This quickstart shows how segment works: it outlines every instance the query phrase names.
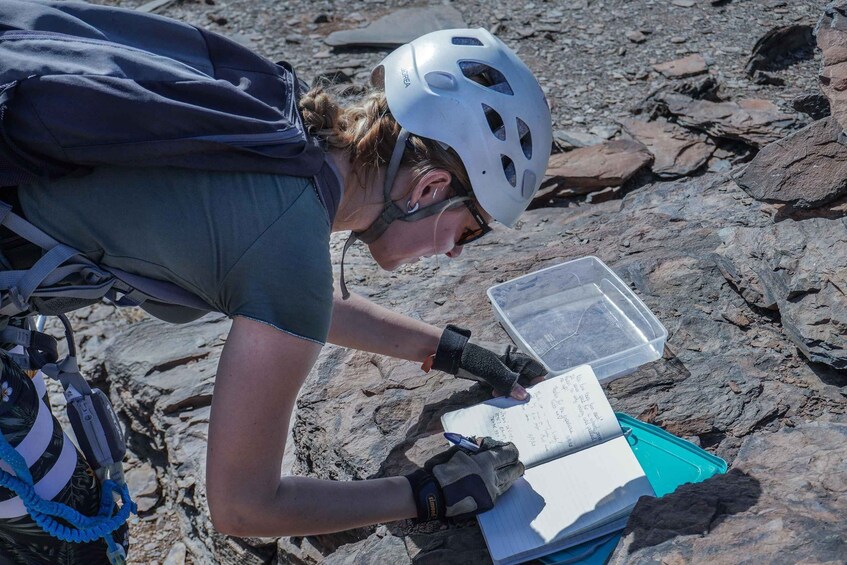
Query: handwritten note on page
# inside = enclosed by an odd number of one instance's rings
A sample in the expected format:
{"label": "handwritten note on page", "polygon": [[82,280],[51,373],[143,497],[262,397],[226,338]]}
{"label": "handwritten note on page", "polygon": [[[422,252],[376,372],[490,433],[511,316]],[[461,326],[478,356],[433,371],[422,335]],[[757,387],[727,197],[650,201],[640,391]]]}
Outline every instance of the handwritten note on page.
{"label": "handwritten note on page", "polygon": [[528,468],[605,441],[621,434],[621,430],[610,405],[590,366],[584,365],[566,373],[546,380],[530,389],[531,399],[523,402],[505,398],[499,398],[475,406],[445,414],[441,419],[444,430],[470,436],[488,436],[501,440],[514,442],[520,453],[522,461]]}

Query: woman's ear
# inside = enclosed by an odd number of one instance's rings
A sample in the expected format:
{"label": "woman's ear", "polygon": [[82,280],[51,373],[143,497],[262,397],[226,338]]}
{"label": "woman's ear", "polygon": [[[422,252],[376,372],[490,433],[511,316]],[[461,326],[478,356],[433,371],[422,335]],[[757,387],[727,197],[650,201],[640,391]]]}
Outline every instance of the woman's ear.
{"label": "woman's ear", "polygon": [[448,189],[452,180],[452,175],[447,171],[443,169],[433,169],[424,174],[417,182],[410,193],[407,205],[408,208],[422,208],[442,201],[449,196]]}

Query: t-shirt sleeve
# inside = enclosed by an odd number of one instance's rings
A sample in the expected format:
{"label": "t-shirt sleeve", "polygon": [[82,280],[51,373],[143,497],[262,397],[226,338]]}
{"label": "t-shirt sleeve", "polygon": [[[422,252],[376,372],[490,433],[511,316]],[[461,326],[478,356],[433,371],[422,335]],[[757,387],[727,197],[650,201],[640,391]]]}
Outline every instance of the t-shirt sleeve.
{"label": "t-shirt sleeve", "polygon": [[329,222],[313,188],[308,187],[293,204],[252,243],[223,279],[220,290],[220,301],[229,316],[242,316],[271,325],[284,332],[322,344],[326,342],[331,319],[333,283],[329,245]]}

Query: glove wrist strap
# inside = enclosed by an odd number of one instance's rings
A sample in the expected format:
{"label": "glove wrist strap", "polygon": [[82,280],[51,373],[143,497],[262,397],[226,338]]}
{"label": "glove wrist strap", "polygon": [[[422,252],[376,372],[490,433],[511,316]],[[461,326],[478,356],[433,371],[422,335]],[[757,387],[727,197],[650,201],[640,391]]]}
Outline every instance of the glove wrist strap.
{"label": "glove wrist strap", "polygon": [[471,335],[471,331],[457,327],[451,324],[447,326],[441,336],[432,366],[432,368],[454,375],[458,373],[460,366],[461,357],[465,347]]}
{"label": "glove wrist strap", "polygon": [[420,469],[410,474],[405,476],[411,486],[417,509],[417,522],[425,522],[438,519],[444,519],[446,511],[441,490],[433,475],[422,469]]}

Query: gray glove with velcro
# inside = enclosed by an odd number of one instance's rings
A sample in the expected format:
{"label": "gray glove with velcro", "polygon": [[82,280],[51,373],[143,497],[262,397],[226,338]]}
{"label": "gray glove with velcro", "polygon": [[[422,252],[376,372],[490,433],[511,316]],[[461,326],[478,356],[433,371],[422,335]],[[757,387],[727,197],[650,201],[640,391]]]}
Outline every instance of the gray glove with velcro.
{"label": "gray glove with velcro", "polygon": [[497,498],[524,474],[525,468],[518,458],[518,451],[513,443],[505,443],[486,437],[482,441],[479,451],[471,451],[455,446],[427,461],[424,468],[406,476],[411,485],[418,512],[417,520],[421,522],[440,519],[469,517],[493,508]]}

